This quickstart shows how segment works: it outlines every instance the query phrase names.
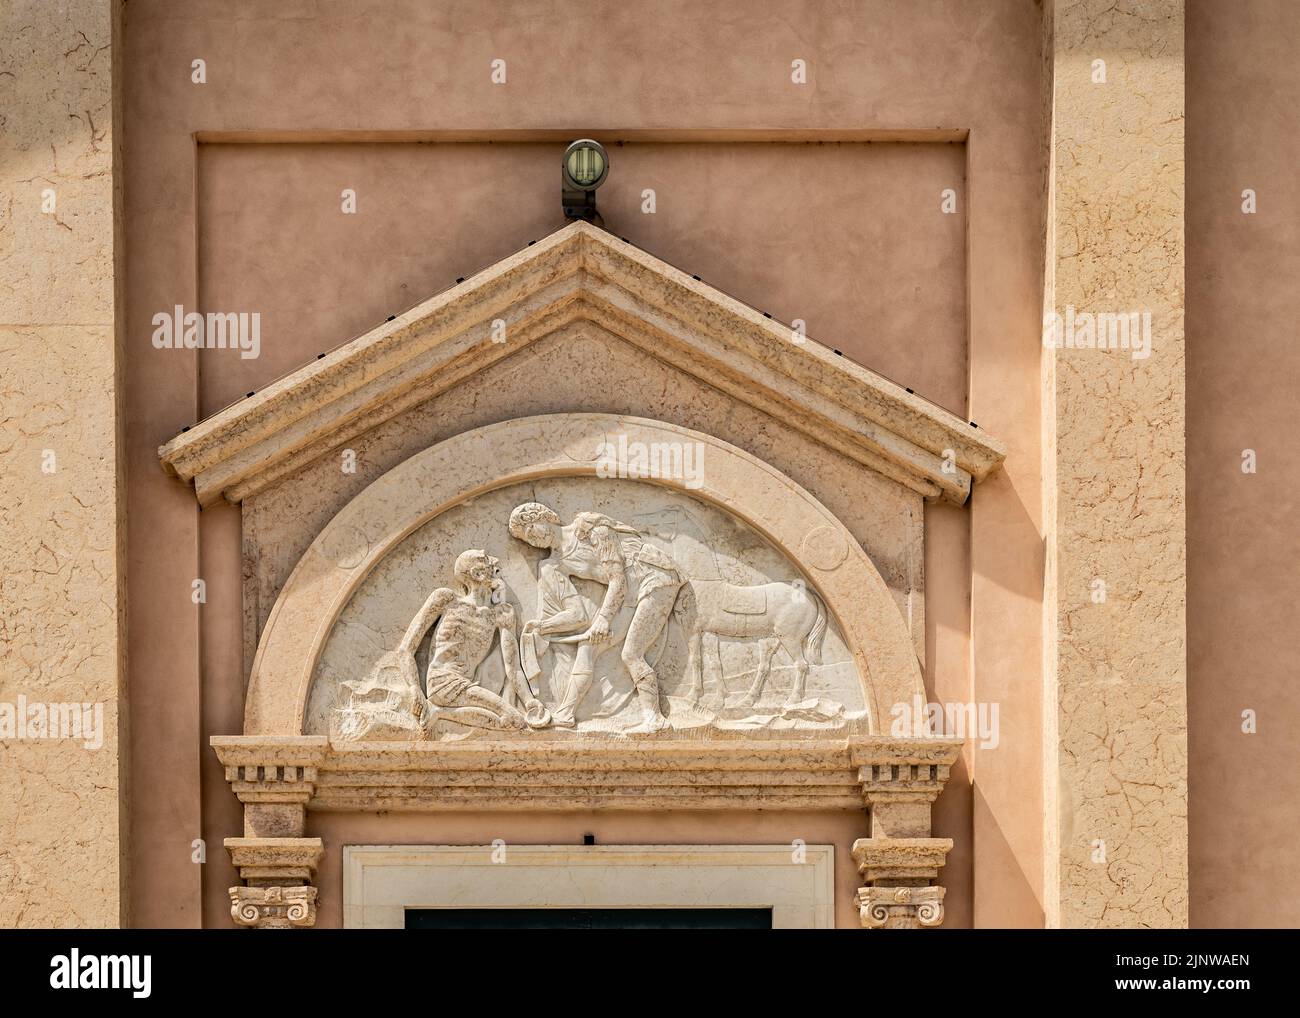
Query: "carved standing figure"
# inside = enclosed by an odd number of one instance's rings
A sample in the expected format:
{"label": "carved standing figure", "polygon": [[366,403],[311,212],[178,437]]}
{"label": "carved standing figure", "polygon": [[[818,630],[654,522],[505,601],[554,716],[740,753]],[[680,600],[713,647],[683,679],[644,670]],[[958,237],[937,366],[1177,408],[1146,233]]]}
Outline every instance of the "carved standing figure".
{"label": "carved standing figure", "polygon": [[[546,619],[528,621],[522,629],[526,640],[533,633],[553,638],[568,631],[579,646],[565,692],[553,715],[555,725],[572,728],[576,723],[576,711],[592,682],[594,650],[607,642],[621,640],[621,657],[632,678],[644,719],[628,732],[645,733],[661,731],[669,725],[661,710],[658,677],[646,657],[666,626],[683,581],[672,558],[643,540],[640,531],[595,512],[579,512],[568,526],[562,526],[558,515],[542,503],[531,502],[515,507],[508,522],[511,535],[533,546],[551,551],[541,568],[566,577],[590,580],[606,587],[602,603],[592,619],[565,611]],[[635,606],[623,632],[614,623],[625,603]]]}

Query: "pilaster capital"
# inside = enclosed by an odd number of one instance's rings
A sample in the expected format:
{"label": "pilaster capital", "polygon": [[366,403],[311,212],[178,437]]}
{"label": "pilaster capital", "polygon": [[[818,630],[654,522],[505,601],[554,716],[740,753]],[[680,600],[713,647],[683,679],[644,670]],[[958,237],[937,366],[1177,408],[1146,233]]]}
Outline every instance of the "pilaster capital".
{"label": "pilaster capital", "polygon": [[929,805],[937,798],[949,778],[951,765],[957,760],[963,741],[955,738],[927,738],[923,739],[898,739],[856,749],[852,754],[864,800],[868,807],[879,804],[901,802]]}
{"label": "pilaster capital", "polygon": [[321,838],[227,838],[224,843],[247,886],[229,887],[232,917],[238,925],[254,928],[299,928],[313,926],[315,921],[317,889],[311,884],[324,849]]}
{"label": "pilaster capital", "polygon": [[315,924],[317,889],[311,886],[295,886],[245,887],[237,886],[229,889],[232,917],[237,925],[249,928],[268,929],[310,928]]}
{"label": "pilaster capital", "polygon": [[940,926],[944,917],[943,901],[945,889],[939,886],[913,887],[899,886],[861,887],[857,893],[861,926],[870,929],[893,928],[930,928]]}
{"label": "pilaster capital", "polygon": [[953,843],[950,839],[920,838],[891,839],[887,838],[866,838],[854,841],[852,856],[866,885],[858,890],[857,897],[861,924],[865,928],[926,928],[941,925],[944,914],[943,902],[945,888],[931,884],[936,880]]}

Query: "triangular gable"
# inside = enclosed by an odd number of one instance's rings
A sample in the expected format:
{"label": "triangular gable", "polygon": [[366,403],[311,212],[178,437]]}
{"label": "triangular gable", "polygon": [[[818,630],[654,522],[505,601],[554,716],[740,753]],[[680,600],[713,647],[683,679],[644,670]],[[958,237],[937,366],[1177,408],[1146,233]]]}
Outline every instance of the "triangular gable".
{"label": "triangular gable", "polygon": [[[361,433],[430,398],[575,321],[586,320],[923,495],[964,503],[972,483],[996,467],[1006,455],[1002,445],[970,424],[810,339],[796,342],[792,330],[655,257],[585,222],[575,222],[298,370],[180,434],[159,450],[166,469],[194,485],[200,503],[238,502]],[[505,343],[492,323],[505,321]]]}

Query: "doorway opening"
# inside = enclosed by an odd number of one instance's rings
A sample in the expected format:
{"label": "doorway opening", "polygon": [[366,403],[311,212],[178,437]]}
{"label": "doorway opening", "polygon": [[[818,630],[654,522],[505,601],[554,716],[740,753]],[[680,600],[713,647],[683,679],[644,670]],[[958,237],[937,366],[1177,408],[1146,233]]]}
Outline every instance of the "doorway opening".
{"label": "doorway opening", "polygon": [[405,910],[405,929],[469,930],[530,930],[553,929],[622,930],[674,929],[772,929],[772,912],[770,908],[442,908]]}

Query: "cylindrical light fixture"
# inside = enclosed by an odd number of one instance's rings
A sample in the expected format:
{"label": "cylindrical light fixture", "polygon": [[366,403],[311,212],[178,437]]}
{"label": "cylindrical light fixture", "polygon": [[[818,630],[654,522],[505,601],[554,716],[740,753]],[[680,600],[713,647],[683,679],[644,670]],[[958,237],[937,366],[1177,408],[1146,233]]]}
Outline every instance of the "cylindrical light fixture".
{"label": "cylindrical light fixture", "polygon": [[592,139],[581,139],[570,144],[566,150],[563,163],[563,171],[566,187],[575,190],[593,191],[602,184],[608,172],[608,160],[604,147]]}
{"label": "cylindrical light fixture", "polygon": [[595,192],[608,176],[609,162],[605,149],[600,143],[590,139],[580,139],[570,144],[565,151],[562,163],[562,205],[566,218],[601,222],[596,209]]}

